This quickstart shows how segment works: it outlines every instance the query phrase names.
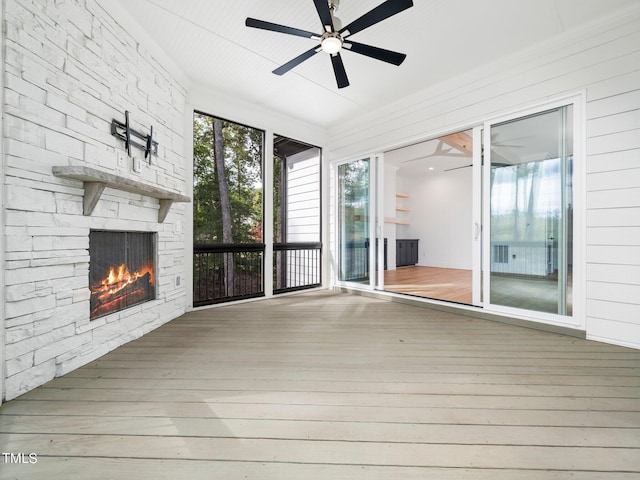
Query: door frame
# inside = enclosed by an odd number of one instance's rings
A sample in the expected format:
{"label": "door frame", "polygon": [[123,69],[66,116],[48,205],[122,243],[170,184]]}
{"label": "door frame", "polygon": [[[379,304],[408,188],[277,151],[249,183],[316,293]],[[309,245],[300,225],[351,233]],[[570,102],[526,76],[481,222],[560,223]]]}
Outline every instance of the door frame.
{"label": "door frame", "polygon": [[[372,290],[376,289],[378,279],[375,268],[376,263],[383,253],[381,249],[375,248],[375,243],[379,236],[381,221],[379,217],[379,196],[377,192],[379,178],[378,169],[380,154],[370,153],[351,157],[349,159],[332,162],[331,169],[334,174],[332,185],[335,193],[333,211],[334,218],[333,241],[335,246],[334,281],[337,286],[357,289]],[[341,226],[339,220],[340,216],[339,211],[340,207],[339,188],[340,177],[338,171],[340,166],[363,160],[369,160],[369,190],[368,213],[369,217],[368,234],[369,242],[368,263],[369,267],[368,278],[368,283],[359,283],[340,280],[341,259],[340,232]],[[378,250],[378,256],[375,255]]]}
{"label": "door frame", "polygon": [[483,277],[482,273],[483,263],[483,245],[484,241],[482,233],[483,231],[483,185],[482,168],[484,159],[483,150],[483,126],[475,126],[472,130],[473,141],[472,144],[473,153],[472,164],[472,224],[471,228],[472,244],[472,306],[483,307]]}
{"label": "door frame", "polygon": [[484,122],[483,135],[484,156],[482,170],[482,183],[483,187],[482,202],[483,247],[482,252],[482,284],[484,292],[490,292],[491,255],[490,192],[491,146],[491,126],[523,118],[566,106],[572,105],[573,109],[572,127],[573,135],[573,176],[572,180],[573,198],[573,248],[572,315],[568,316],[499,305],[490,303],[490,295],[484,295],[484,308],[489,312],[559,326],[586,329],[583,314],[584,277],[583,268],[584,209],[585,205],[584,180],[585,173],[584,142],[586,137],[584,129],[585,93],[576,94],[537,104],[528,108],[511,112],[488,120]]}
{"label": "door frame", "polygon": [[375,215],[374,219],[375,227],[375,244],[378,247],[373,249],[376,254],[375,263],[370,263],[370,265],[374,265],[376,273],[373,288],[382,291],[384,290],[384,154],[380,152],[373,155],[374,161],[375,178],[376,186],[374,198],[375,200]]}

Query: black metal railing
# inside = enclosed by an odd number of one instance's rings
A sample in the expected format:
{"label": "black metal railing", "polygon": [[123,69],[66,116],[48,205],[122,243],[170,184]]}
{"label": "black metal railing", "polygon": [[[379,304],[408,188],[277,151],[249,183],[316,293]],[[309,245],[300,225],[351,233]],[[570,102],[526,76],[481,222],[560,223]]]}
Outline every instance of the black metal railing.
{"label": "black metal railing", "polygon": [[322,244],[318,242],[304,243],[298,242],[296,243],[278,243],[274,244],[274,267],[273,271],[274,289],[275,294],[316,287],[321,285],[321,274]]}
{"label": "black metal railing", "polygon": [[369,239],[362,241],[357,241],[345,242],[342,252],[342,261],[341,259],[342,269],[341,280],[346,281],[361,281],[368,278],[369,274]]}
{"label": "black metal railing", "polygon": [[264,274],[264,244],[221,244],[217,245],[194,245],[193,268],[194,272],[193,293],[193,303],[195,307],[236,300],[264,296],[263,278]]}
{"label": "black metal railing", "polygon": [[[342,281],[360,282],[369,278],[370,272],[369,253],[370,241],[368,238],[363,241],[358,241],[346,242],[342,251],[343,256],[343,264]],[[383,250],[384,263],[383,267],[387,271],[387,239],[384,237]],[[375,254],[377,258],[377,251],[378,241],[376,238],[376,250]]]}
{"label": "black metal railing", "polygon": [[527,241],[508,240],[504,241],[492,241],[491,272],[495,273],[520,275],[539,276],[544,277],[552,274],[558,270],[558,250],[557,245],[554,245],[551,240],[535,240]]}

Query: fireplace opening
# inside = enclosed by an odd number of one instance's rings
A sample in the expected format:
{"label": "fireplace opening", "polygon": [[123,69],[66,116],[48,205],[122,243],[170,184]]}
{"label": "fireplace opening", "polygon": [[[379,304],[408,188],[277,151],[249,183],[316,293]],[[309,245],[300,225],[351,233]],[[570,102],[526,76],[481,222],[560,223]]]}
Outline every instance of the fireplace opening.
{"label": "fireplace opening", "polygon": [[94,230],[90,232],[89,252],[90,260],[89,270],[90,302],[90,320],[125,309],[138,304],[155,299],[156,295],[155,280],[155,234],[146,232],[124,232]]}

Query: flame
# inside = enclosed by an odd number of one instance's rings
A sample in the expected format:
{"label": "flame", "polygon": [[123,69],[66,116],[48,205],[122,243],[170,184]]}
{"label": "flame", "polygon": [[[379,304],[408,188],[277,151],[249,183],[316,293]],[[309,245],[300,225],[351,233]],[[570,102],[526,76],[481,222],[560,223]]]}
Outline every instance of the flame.
{"label": "flame", "polygon": [[118,266],[111,266],[108,275],[101,281],[99,287],[94,291],[102,293],[101,298],[114,294],[126,287],[145,275],[149,274],[149,280],[150,284],[154,285],[154,275],[152,266],[145,266],[132,274],[124,263]]}

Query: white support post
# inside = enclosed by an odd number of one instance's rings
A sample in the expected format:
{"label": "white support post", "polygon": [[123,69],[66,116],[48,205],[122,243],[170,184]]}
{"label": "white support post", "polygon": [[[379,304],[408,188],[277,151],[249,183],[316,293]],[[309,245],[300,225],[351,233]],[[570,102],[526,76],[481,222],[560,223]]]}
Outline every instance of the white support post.
{"label": "white support post", "polygon": [[272,297],[274,285],[273,278],[274,263],[273,260],[274,251],[273,246],[273,226],[274,222],[273,217],[273,145],[274,133],[268,129],[265,133],[264,144],[263,189],[263,239],[265,244],[264,261],[264,292],[266,297]]}
{"label": "white support post", "polygon": [[[5,196],[4,189],[4,167],[5,163],[4,152],[4,109],[5,101],[4,80],[5,64],[3,61],[0,67],[0,218],[2,218],[2,222],[0,222],[0,264],[4,265],[4,225],[5,211],[4,200]],[[0,405],[2,405],[4,397],[5,369],[5,299],[2,297],[2,306],[0,309]],[[3,1],[0,6],[0,51],[5,52],[5,39],[4,16],[5,2]],[[0,292],[5,292],[4,285],[4,268],[3,272],[0,276]]]}

